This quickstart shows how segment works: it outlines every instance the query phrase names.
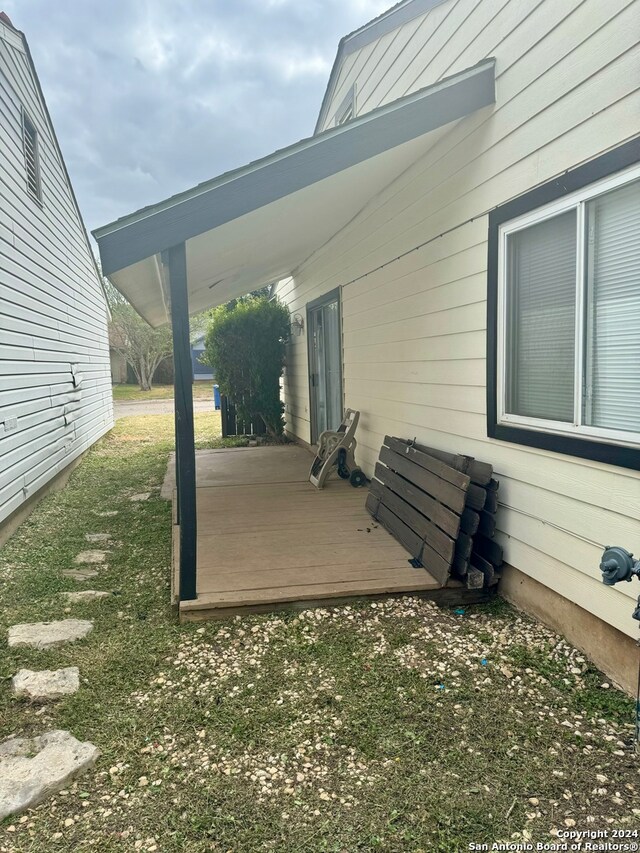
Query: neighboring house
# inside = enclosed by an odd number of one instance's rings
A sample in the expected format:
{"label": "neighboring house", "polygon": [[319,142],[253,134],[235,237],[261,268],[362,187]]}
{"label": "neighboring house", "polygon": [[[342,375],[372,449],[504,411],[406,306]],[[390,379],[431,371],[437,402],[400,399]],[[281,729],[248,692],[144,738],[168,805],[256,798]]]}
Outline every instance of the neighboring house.
{"label": "neighboring house", "polygon": [[120,352],[112,347],[109,350],[110,359],[111,381],[113,385],[120,384],[126,384],[127,382],[129,372],[129,368],[125,358]]}
{"label": "neighboring house", "polygon": [[191,341],[191,358],[193,370],[193,377],[195,381],[206,380],[214,380],[214,375],[210,366],[202,363],[200,359],[204,352],[205,346],[205,335],[201,334]]}
{"label": "neighboring house", "polygon": [[[640,553],[640,82],[640,0],[406,0],[341,41],[314,137],[97,230],[103,267],[122,292],[137,299],[151,324],[167,322],[166,291],[171,291],[178,384],[189,374],[187,311],[196,312],[277,279],[277,295],[290,308],[293,328],[284,384],[287,427],[293,437],[312,444],[324,428],[337,426],[344,407],[360,410],[357,461],[370,476],[386,433],[493,463],[500,485],[499,536],[509,565],[502,582],[504,594],[564,632],[629,687],[637,674],[637,623],[631,619],[639,584],[604,587],[598,566],[604,545],[616,544]],[[189,508],[195,503],[188,396],[180,402],[178,482]],[[195,598],[195,521],[184,513],[180,525],[180,595]]]}
{"label": "neighboring house", "polygon": [[108,311],[101,282],[24,34],[15,29],[6,15],[0,14],[0,340],[0,375],[0,541],[8,535],[43,490],[59,482],[74,461],[113,424],[107,326]]}

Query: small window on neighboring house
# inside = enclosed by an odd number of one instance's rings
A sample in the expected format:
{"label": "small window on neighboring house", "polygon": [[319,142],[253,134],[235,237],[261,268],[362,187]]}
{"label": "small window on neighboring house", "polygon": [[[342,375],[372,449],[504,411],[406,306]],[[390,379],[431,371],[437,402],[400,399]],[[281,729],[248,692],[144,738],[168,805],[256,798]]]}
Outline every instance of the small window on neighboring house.
{"label": "small window on neighboring house", "polygon": [[25,159],[27,183],[27,187],[29,192],[36,200],[41,201],[41,186],[40,179],[38,133],[34,125],[25,112],[23,112],[23,143]]}
{"label": "small window on neighboring house", "polygon": [[[631,451],[640,467],[640,236],[640,166],[634,166],[513,219],[501,222],[494,233],[497,240],[497,280],[492,298],[496,313],[490,324],[489,336],[495,335],[495,376],[487,379],[495,391],[494,411],[490,415],[490,436],[571,453],[581,445],[578,455],[615,461],[616,446],[623,448],[621,460]],[[597,442],[613,451],[593,456],[587,446]]]}

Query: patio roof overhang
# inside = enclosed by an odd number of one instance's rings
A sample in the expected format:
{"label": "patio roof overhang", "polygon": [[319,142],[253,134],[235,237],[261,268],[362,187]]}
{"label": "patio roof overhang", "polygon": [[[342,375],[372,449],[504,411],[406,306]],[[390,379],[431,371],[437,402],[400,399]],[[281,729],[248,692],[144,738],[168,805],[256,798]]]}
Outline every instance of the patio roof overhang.
{"label": "patio roof overhang", "polygon": [[163,252],[185,243],[189,313],[194,313],[238,297],[259,286],[291,275],[311,254],[334,236],[373,198],[426,152],[427,134],[495,102],[494,59],[488,59],[471,68],[336,127],[95,230],[103,272],[153,327],[170,320],[170,298]]}
{"label": "patio roof overhang", "polygon": [[495,102],[494,59],[488,59],[469,69],[330,130],[93,231],[99,247],[103,272],[153,327],[172,321],[175,386],[177,522],[179,529],[179,600],[197,599],[197,557],[196,483],[192,389],[193,377],[189,336],[189,314],[226,302],[257,287],[291,275],[315,251],[341,230],[367,203],[421,157],[426,149],[425,135]]}

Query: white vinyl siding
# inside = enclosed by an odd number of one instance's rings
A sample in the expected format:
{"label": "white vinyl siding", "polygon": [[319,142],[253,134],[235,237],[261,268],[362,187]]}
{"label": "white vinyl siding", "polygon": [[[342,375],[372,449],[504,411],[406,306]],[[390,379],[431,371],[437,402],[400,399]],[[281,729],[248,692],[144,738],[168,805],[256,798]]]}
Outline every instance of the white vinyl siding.
{"label": "white vinyl siding", "polygon": [[[72,461],[113,425],[106,306],[100,283],[47,116],[20,36],[0,23],[0,267],[0,523]],[[23,110],[35,130],[42,205],[34,204],[25,169]]]}
{"label": "white vinyl siding", "polygon": [[[635,471],[489,439],[486,420],[486,325],[488,211],[637,135],[640,107],[638,30],[639,0],[584,0],[483,3],[449,0],[429,13],[440,26],[422,31],[422,47],[412,41],[411,58],[400,50],[375,87],[396,98],[414,84],[420,87],[493,54],[496,58],[496,104],[427,137],[423,158],[364,208],[362,212],[277,289],[293,312],[303,312],[306,303],[338,287],[342,287],[344,404],[361,411],[356,456],[368,475],[372,473],[385,433],[417,438],[419,442],[493,462],[501,487],[497,534],[509,563],[635,638],[638,628],[630,616],[637,593],[630,584],[605,589],[598,570],[602,544],[616,543],[640,553],[640,474]],[[305,335],[291,340],[285,378],[286,425],[296,436],[309,441],[309,397]],[[358,114],[379,104],[374,94],[366,101],[366,80],[358,79]],[[344,79],[342,97],[356,78]]]}
{"label": "white vinyl siding", "polygon": [[23,110],[22,118],[23,136],[23,143],[25,159],[26,176],[27,188],[29,192],[36,200],[41,201],[40,171],[39,166],[38,135],[33,123]]}

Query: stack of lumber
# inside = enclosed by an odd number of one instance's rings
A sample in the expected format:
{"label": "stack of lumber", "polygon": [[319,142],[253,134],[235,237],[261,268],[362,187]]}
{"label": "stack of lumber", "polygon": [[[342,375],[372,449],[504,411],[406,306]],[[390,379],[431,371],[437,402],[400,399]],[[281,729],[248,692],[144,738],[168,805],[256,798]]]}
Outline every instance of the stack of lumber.
{"label": "stack of lumber", "polygon": [[492,466],[468,456],[451,454],[399,438],[385,436],[366,504],[369,513],[404,546],[416,563],[425,567],[443,586],[451,576],[462,581],[470,590],[497,584],[502,561],[502,548],[494,539],[497,504],[498,482],[494,479]]}
{"label": "stack of lumber", "polygon": [[467,473],[471,480],[467,503],[467,516],[470,522],[466,533],[471,539],[469,555],[467,548],[458,550],[453,565],[453,576],[464,579],[468,588],[478,588],[482,586],[493,586],[498,582],[503,561],[503,548],[494,538],[496,527],[495,515],[497,510],[499,482],[494,478],[492,465],[467,456],[451,454],[432,448],[416,445],[423,451],[444,462],[459,471]]}

